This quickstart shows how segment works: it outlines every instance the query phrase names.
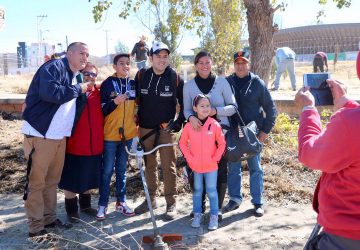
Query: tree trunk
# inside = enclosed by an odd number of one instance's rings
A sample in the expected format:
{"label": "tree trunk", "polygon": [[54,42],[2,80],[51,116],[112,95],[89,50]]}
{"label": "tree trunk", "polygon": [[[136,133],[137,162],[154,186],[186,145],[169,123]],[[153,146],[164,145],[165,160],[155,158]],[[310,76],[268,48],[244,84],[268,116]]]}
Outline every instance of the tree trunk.
{"label": "tree trunk", "polygon": [[273,36],[275,30],[273,26],[273,16],[274,10],[271,5],[269,0],[243,0],[245,7],[247,11],[246,13],[248,22],[249,42],[251,54],[251,71],[258,75],[265,81],[266,85],[268,85],[269,78],[272,59],[274,55]]}

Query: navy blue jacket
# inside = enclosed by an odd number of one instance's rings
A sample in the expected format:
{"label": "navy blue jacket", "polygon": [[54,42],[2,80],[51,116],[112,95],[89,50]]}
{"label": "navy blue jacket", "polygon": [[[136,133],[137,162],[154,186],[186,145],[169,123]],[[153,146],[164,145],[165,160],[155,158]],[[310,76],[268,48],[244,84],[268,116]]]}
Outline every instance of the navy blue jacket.
{"label": "navy blue jacket", "polygon": [[70,68],[67,58],[60,59],[51,60],[43,64],[36,72],[31,83],[25,100],[26,104],[26,107],[23,114],[23,119],[25,120],[35,129],[41,134],[45,136],[53,117],[60,106],[65,103],[77,97],[81,94],[81,89],[80,84],[72,85],[73,73]]}
{"label": "navy blue jacket", "polygon": [[240,84],[240,78],[237,77],[235,73],[231,75],[226,78],[232,87],[238,107],[239,112],[243,119],[245,124],[247,124],[252,121],[255,121],[259,130],[265,132],[267,135],[275,124],[276,114],[276,108],[271,96],[263,81],[256,75],[250,72],[249,75],[249,80],[245,83]]}

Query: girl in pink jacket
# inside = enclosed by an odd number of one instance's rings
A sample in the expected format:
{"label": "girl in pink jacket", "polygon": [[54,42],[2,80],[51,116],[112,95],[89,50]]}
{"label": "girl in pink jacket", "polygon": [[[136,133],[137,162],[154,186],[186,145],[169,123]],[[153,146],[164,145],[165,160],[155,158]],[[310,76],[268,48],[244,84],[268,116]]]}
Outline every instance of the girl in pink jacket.
{"label": "girl in pink jacket", "polygon": [[218,163],[225,149],[226,142],[219,123],[214,119],[210,117],[211,107],[209,97],[199,93],[193,100],[193,108],[198,118],[203,124],[199,130],[194,130],[189,123],[186,124],[183,130],[179,143],[180,148],[191,169],[193,170],[194,177],[193,208],[194,218],[192,223],[192,227],[199,228],[202,220],[201,206],[202,202],[203,184],[205,179],[206,192],[210,201],[210,221],[208,227],[209,230],[214,230],[218,228],[218,196],[216,188]]}

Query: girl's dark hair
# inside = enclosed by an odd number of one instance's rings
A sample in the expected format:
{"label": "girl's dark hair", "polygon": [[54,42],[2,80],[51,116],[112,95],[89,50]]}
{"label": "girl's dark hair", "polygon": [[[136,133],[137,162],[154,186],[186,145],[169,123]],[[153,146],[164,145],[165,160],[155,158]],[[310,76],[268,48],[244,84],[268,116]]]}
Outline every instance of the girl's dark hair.
{"label": "girl's dark hair", "polygon": [[205,98],[206,100],[207,98],[210,103],[210,99],[209,96],[202,94],[198,94],[198,96],[197,94],[193,100],[193,106],[196,107],[200,101],[201,100]]}
{"label": "girl's dark hair", "polygon": [[199,62],[200,58],[207,56],[208,57],[212,60],[211,54],[209,52],[205,51],[201,51],[197,53],[194,60],[194,65],[195,65]]}
{"label": "girl's dark hair", "polygon": [[114,65],[117,65],[118,60],[122,57],[126,57],[130,59],[130,54],[126,53],[122,53],[118,54],[114,57],[113,62]]}

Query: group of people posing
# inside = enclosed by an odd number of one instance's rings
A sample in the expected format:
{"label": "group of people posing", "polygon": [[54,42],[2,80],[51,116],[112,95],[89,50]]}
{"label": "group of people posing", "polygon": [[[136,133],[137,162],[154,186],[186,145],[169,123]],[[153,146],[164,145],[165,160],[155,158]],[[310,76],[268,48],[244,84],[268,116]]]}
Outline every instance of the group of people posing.
{"label": "group of people posing", "polygon": [[[193,174],[193,196],[192,227],[200,227],[206,209],[205,200],[206,194],[210,202],[210,221],[208,227],[211,231],[217,229],[221,214],[237,209],[243,200],[241,191],[242,173],[241,162],[227,162],[223,154],[226,142],[222,125],[235,126],[230,118],[238,110],[246,124],[255,120],[259,131],[257,136],[260,142],[264,142],[275,123],[276,113],[275,105],[263,80],[249,71],[250,63],[246,53],[240,51],[233,54],[234,73],[225,78],[215,75],[212,69],[212,58],[208,52],[202,51],[197,54],[194,61],[196,72],[195,78],[185,83],[169,65],[170,50],[162,42],[154,42],[149,52],[150,68],[141,68],[133,79],[129,79],[130,63],[130,54],[117,54],[113,62],[114,74],[110,76],[100,85],[95,84],[98,68],[88,61],[89,53],[87,45],[80,42],[69,44],[65,58],[49,60],[38,69],[31,83],[26,97],[23,115],[24,153],[27,160],[27,174],[24,197],[30,237],[45,235],[48,228],[70,228],[73,224],[60,221],[56,216],[57,186],[64,190],[66,211],[70,222],[76,222],[80,211],[95,216],[99,220],[106,220],[109,198],[110,182],[114,169],[116,174],[116,200],[115,209],[127,216],[144,213],[150,210],[145,201],[133,210],[126,202],[126,168],[128,156],[124,147],[130,147],[133,139],[138,135],[144,151],[149,151],[157,145],[174,142],[174,134],[182,130],[179,146]],[[314,98],[307,87],[301,88],[295,96],[295,102],[302,108],[299,126],[299,160],[310,168],[324,171],[315,190],[313,205],[323,230],[319,235],[314,234],[304,249],[360,249],[360,238],[359,207],[360,201],[359,152],[360,133],[358,128],[360,107],[358,103],[348,98],[343,84],[334,80],[327,80],[332,92],[336,111],[325,130],[321,128],[320,116],[315,106]],[[176,201],[177,197],[175,160],[175,147],[164,147],[159,150],[164,183],[164,194],[166,202],[165,218],[169,220],[175,219],[177,215]],[[260,154],[247,160],[250,176],[250,192],[255,216],[264,215],[263,185],[263,173]],[[157,155],[152,154],[145,157],[145,174],[152,206],[156,210],[156,195],[158,187]],[[97,209],[92,208],[90,190],[98,187],[100,196]],[[229,195],[229,202],[223,207],[226,188]],[[360,53],[356,67],[360,78]],[[178,104],[181,110],[176,114]]]}
{"label": "group of people posing", "polygon": [[[184,84],[183,80],[169,64],[170,51],[165,43],[155,41],[149,51],[150,68],[143,68],[138,71],[134,79],[130,79],[130,54],[119,54],[114,57],[113,66],[115,73],[99,84],[95,83],[98,72],[97,67],[88,61],[89,52],[86,44],[80,42],[70,43],[65,57],[48,61],[39,68],[32,81],[25,101],[26,105],[23,115],[24,150],[27,161],[27,184],[24,197],[30,237],[47,234],[46,228],[70,228],[73,224],[60,221],[56,216],[56,188],[61,188],[65,195],[65,208],[70,222],[76,223],[80,217],[79,211],[95,216],[99,220],[106,219],[109,200],[111,178],[115,169],[116,179],[116,199],[115,210],[127,216],[144,213],[149,210],[146,200],[133,210],[126,200],[126,172],[128,157],[125,147],[130,149],[133,140],[137,135],[145,152],[160,144],[173,143],[177,132],[181,131],[186,122],[179,143],[180,148],[193,174],[193,196],[192,227],[200,227],[205,209],[205,198],[207,193],[210,203],[210,221],[208,228],[212,230],[218,229],[218,222],[222,214],[237,209],[242,202],[241,181],[241,162],[227,162],[223,155],[226,144],[222,125],[232,126],[230,118],[238,109],[245,123],[256,121],[259,130],[258,138],[263,143],[275,123],[276,113],[275,105],[262,79],[249,71],[250,67],[247,54],[241,51],[234,53],[234,73],[225,78],[216,75],[212,70],[212,58],[209,52],[202,51],[197,54],[194,61],[196,77]],[[166,211],[164,215],[167,220],[174,220],[177,215],[176,201],[177,197],[176,147],[164,147],[159,150],[163,176]],[[263,184],[263,173],[260,154],[247,161],[250,172],[250,188],[255,216],[264,215]],[[145,156],[145,175],[152,207],[157,209],[156,198],[158,186],[157,160],[155,153]],[[99,188],[98,209],[91,207],[91,198],[90,189]],[[222,207],[227,187],[230,199],[227,205]],[[178,104],[181,110],[176,113]]]}

